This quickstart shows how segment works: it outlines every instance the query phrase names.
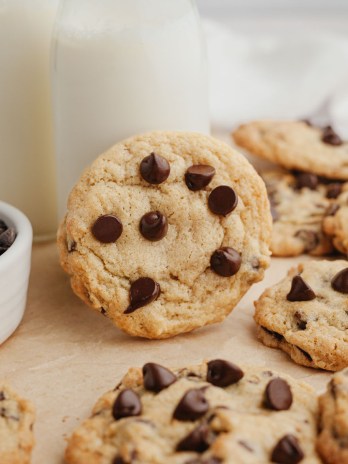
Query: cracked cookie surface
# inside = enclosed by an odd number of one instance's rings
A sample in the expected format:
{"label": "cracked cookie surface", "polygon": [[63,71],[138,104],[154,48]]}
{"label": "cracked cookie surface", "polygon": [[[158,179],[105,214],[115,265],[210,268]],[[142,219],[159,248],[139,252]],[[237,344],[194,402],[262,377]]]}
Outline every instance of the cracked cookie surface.
{"label": "cracked cookie surface", "polygon": [[305,366],[337,371],[348,365],[348,261],[343,260],[331,261],[322,260],[305,262],[290,270],[285,278],[277,284],[265,291],[255,303],[255,320],[258,325],[258,336],[265,345],[285,351],[297,363]]}
{"label": "cracked cookie surface", "polygon": [[274,256],[295,256],[305,253],[318,256],[330,253],[333,249],[331,241],[322,231],[323,221],[332,202],[329,197],[333,184],[325,184],[320,182],[315,175],[303,173],[293,174],[286,171],[273,170],[260,173],[265,182],[271,206],[273,221],[271,251]]}
{"label": "cracked cookie surface", "polygon": [[130,334],[151,338],[165,338],[222,320],[226,317],[251,285],[263,278],[264,271],[269,265],[269,246],[271,230],[271,219],[266,191],[262,180],[244,157],[222,142],[199,134],[155,132],[134,137],[118,144],[102,155],[87,169],[70,194],[67,213],[57,235],[62,266],[71,277],[72,288],[88,305],[107,316],[119,327]]}
{"label": "cracked cookie surface", "polygon": [[68,464],[185,464],[254,464],[274,462],[295,464],[299,462],[305,464],[320,463],[315,447],[317,432],[317,398],[312,388],[307,384],[264,368],[240,367],[225,360],[213,360],[198,366],[169,370],[154,363],[146,364],[143,369],[131,368],[116,389],[105,394],[95,405],[91,416],[75,430],[68,443],[66,458]]}
{"label": "cracked cookie surface", "polygon": [[257,121],[242,125],[234,131],[233,137],[237,145],[262,158],[267,159],[275,163],[288,169],[294,169],[312,172],[333,179],[348,179],[348,143],[343,143],[335,145],[324,142],[325,136],[325,132],[321,128],[310,126],[306,122],[296,121]]}
{"label": "cracked cookie surface", "polygon": [[34,445],[33,429],[34,419],[34,410],[31,403],[21,398],[6,385],[0,383],[0,460],[1,464],[30,464],[31,451]]}
{"label": "cracked cookie surface", "polygon": [[343,371],[336,373],[328,384],[327,390],[319,399],[320,425],[320,432],[318,438],[318,449],[321,455],[327,464],[347,464],[348,462],[348,369],[344,369]]}

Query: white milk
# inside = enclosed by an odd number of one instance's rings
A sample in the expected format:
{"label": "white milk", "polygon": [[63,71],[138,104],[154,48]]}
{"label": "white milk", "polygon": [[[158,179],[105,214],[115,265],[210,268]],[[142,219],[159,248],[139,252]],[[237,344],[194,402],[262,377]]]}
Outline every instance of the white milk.
{"label": "white milk", "polygon": [[54,161],[54,147],[53,143],[50,86],[50,73],[49,54],[52,29],[58,0],[0,0],[0,171],[0,199],[8,202],[21,209],[31,220],[36,238],[43,238],[54,235],[56,228],[56,207]]}
{"label": "white milk", "polygon": [[209,133],[208,94],[206,61],[198,15],[193,1],[181,0],[66,0],[61,11],[55,32],[53,72],[59,207],[60,216],[64,214],[68,192],[79,177],[84,167],[114,143],[128,136],[150,130],[183,130]]}

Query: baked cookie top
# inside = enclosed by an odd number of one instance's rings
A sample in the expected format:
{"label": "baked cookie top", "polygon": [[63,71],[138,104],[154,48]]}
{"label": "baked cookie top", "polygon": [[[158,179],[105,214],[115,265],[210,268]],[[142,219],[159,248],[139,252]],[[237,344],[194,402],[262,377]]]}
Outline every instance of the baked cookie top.
{"label": "baked cookie top", "polygon": [[218,359],[197,366],[170,370],[155,363],[148,363],[142,369],[131,368],[115,390],[107,393],[97,402],[89,419],[76,429],[69,441],[66,453],[66,459],[68,464],[172,464],[255,464],[273,462],[288,464],[320,462],[315,450],[315,443],[317,432],[317,398],[311,386],[265,368],[240,367],[230,362]]}
{"label": "baked cookie top", "polygon": [[343,260],[329,261],[323,260],[306,262],[290,270],[285,278],[277,284],[265,291],[255,303],[255,320],[259,326],[259,337],[268,346],[279,348],[287,352],[296,363],[311,367],[335,371],[348,365],[348,261]]}
{"label": "baked cookie top", "polygon": [[86,171],[70,194],[67,213],[57,235],[62,266],[70,274],[73,290],[90,306],[106,315],[119,327],[130,334],[151,338],[164,338],[222,320],[229,313],[252,284],[262,279],[269,262],[269,246],[271,230],[271,220],[268,201],[264,183],[246,159],[227,145],[213,138],[193,133],[171,133],[155,132],[131,138],[116,145],[96,160]]}
{"label": "baked cookie top", "polygon": [[319,399],[320,423],[320,433],[318,437],[318,450],[327,464],[348,464],[348,373],[348,368],[335,374],[327,386],[327,390]]}
{"label": "baked cookie top", "polygon": [[337,198],[333,203],[329,211],[329,214],[324,218],[323,227],[325,233],[332,238],[335,248],[346,255],[348,254],[348,183],[345,183],[342,187],[341,192]]}
{"label": "baked cookie top", "polygon": [[0,383],[0,464],[28,464],[30,461],[31,451],[34,445],[33,429],[34,419],[34,410],[31,403],[21,398],[7,386]]}
{"label": "baked cookie top", "polygon": [[257,121],[242,125],[233,132],[233,137],[237,145],[262,158],[267,159],[288,169],[296,169],[313,173],[335,179],[348,179],[348,143],[343,142],[331,127],[318,128],[301,121]]}
{"label": "baked cookie top", "polygon": [[271,170],[260,173],[265,182],[270,202],[273,219],[271,250],[274,256],[296,256],[306,252],[312,255],[324,255],[332,252],[331,240],[322,232],[323,218],[330,213],[329,209],[337,192],[341,188],[341,184],[335,183],[324,183],[315,174],[301,173],[292,173],[280,170]]}

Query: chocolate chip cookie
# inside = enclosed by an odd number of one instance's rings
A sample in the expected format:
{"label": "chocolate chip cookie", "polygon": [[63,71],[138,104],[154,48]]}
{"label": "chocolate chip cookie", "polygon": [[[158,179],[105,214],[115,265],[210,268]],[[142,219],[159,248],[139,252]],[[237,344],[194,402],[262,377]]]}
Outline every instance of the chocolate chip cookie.
{"label": "chocolate chip cookie", "polygon": [[307,463],[321,463],[314,446],[317,434],[317,398],[311,387],[304,383],[266,369],[247,367],[242,368],[228,361],[217,359],[198,366],[180,369],[169,369],[155,363],[146,363],[142,369],[131,368],[115,390],[107,393],[97,402],[90,418],[77,428],[70,439],[66,452],[67,464],[174,464],[256,464],[273,462],[286,464]]}
{"label": "chocolate chip cookie", "polygon": [[271,161],[286,168],[310,172],[334,179],[348,179],[348,143],[343,142],[339,136],[330,126],[323,128],[315,127],[303,121],[255,121],[241,126],[234,131],[233,136],[236,144],[244,148],[253,154]]}
{"label": "chocolate chip cookie", "polygon": [[62,266],[70,274],[72,287],[76,294],[94,309],[108,317],[119,327],[130,334],[151,338],[165,338],[223,320],[253,283],[261,280],[269,262],[269,246],[271,230],[271,220],[266,192],[263,182],[245,158],[220,141],[198,134],[156,132],[135,137],[119,143],[97,159],[81,178],[70,195],[67,214],[59,230],[58,241]]}
{"label": "chocolate chip cookie", "polygon": [[333,186],[342,184],[324,183],[317,175],[300,172],[294,173],[278,170],[273,170],[261,173],[265,182],[270,201],[273,220],[271,250],[274,256],[295,256],[305,253],[313,255],[324,255],[330,253],[333,249],[331,239],[322,231],[323,221],[332,204]]}
{"label": "chocolate chip cookie", "polygon": [[34,445],[33,431],[34,415],[34,410],[32,404],[21,398],[7,386],[0,384],[0,464],[29,464],[32,449]]}
{"label": "chocolate chip cookie", "polygon": [[348,183],[339,186],[339,192],[338,196],[328,211],[323,223],[323,228],[325,233],[332,238],[334,247],[342,253],[348,255]]}
{"label": "chocolate chip cookie", "polygon": [[348,368],[335,374],[327,386],[327,390],[319,399],[320,423],[320,432],[317,443],[319,452],[327,464],[348,464],[348,372]]}
{"label": "chocolate chip cookie", "polygon": [[334,371],[339,370],[348,365],[348,261],[343,260],[331,261],[308,261],[289,271],[287,277],[274,286],[266,290],[255,303],[255,320],[258,325],[258,333],[259,337],[265,345],[285,351],[298,364]]}

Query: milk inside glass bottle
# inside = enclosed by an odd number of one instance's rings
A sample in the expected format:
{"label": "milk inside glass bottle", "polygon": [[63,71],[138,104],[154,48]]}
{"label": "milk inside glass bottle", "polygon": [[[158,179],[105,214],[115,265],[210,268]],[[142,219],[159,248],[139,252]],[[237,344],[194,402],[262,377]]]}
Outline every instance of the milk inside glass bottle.
{"label": "milk inside glass bottle", "polygon": [[104,151],[119,140],[137,133],[154,130],[169,130],[209,132],[208,91],[206,55],[197,9],[194,0],[63,0],[55,29],[53,51],[53,82],[59,203],[60,217],[64,214],[68,193],[80,175],[83,168]]}
{"label": "milk inside glass bottle", "polygon": [[53,24],[59,0],[0,0],[0,170],[0,200],[8,202],[19,208],[27,215],[32,223],[35,237],[40,239],[54,236],[56,231],[56,210],[53,133],[51,107],[50,76],[50,61],[49,56]]}

